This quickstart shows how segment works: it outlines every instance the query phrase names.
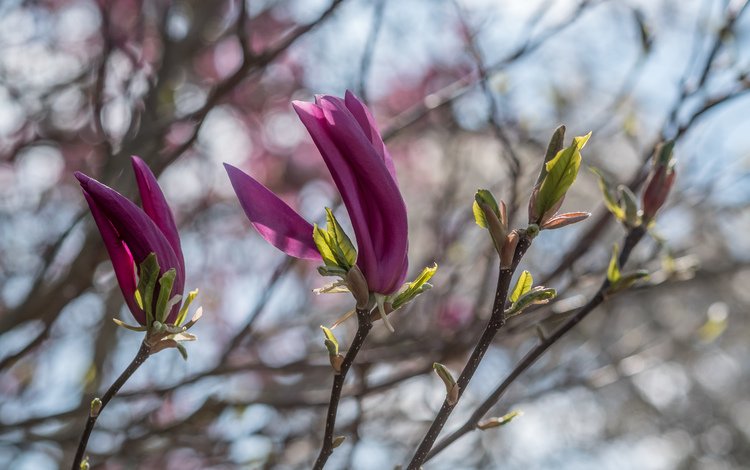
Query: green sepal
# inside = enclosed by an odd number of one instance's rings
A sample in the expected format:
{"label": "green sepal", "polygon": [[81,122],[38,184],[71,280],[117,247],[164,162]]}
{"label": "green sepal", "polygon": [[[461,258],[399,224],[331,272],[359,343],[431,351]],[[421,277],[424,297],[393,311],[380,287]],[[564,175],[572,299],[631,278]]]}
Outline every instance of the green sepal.
{"label": "green sepal", "polygon": [[472,208],[476,224],[483,228],[488,228],[489,226],[484,211],[481,206],[483,204],[489,206],[502,222],[499,206],[493,195],[489,190],[483,189],[479,189],[476,193],[474,202]]}
{"label": "green sepal", "polygon": [[159,293],[154,314],[155,319],[162,323],[165,323],[169,312],[167,308],[170,301],[170,297],[176,276],[176,271],[173,267],[162,275],[159,280],[159,287],[160,285]]}
{"label": "green sepal", "polygon": [[391,303],[392,309],[395,310],[414,299],[417,296],[432,287],[428,282],[434,275],[438,268],[437,262],[431,267],[425,267],[418,277],[414,281],[407,283],[405,288],[403,288],[401,292],[397,294]]}
{"label": "green sepal", "polygon": [[[150,326],[155,319],[153,308],[153,297],[158,279],[160,270],[156,254],[151,252],[139,266],[137,290],[140,294],[141,305],[146,314],[146,326]],[[138,297],[135,298],[138,302]]]}
{"label": "green sepal", "polygon": [[619,247],[616,243],[613,247],[612,255],[608,266],[607,273],[607,279],[611,285],[615,284],[619,281],[621,277],[621,273],[618,259],[619,255]]}
{"label": "green sepal", "polygon": [[519,277],[512,292],[510,300],[514,303],[517,302],[520,297],[530,291],[532,287],[533,283],[533,278],[529,271],[524,270]]}
{"label": "green sepal", "polygon": [[189,292],[180,309],[177,317],[174,324],[178,326],[182,324],[186,317],[191,304],[198,294],[199,290],[196,289],[190,292]]}
{"label": "green sepal", "polygon": [[625,221],[625,212],[623,209],[618,203],[613,186],[610,182],[599,169],[592,167],[588,167],[592,172],[598,176],[598,185],[602,193],[604,199],[604,203],[607,209],[620,221]]}
{"label": "green sepal", "polygon": [[149,329],[145,326],[136,326],[130,325],[116,318],[112,318],[113,322],[118,326],[125,328],[132,331],[141,332],[146,331]]}
{"label": "green sepal", "polygon": [[330,209],[326,207],[326,219],[327,225],[325,230],[320,227],[316,224],[313,231],[313,240],[321,255],[324,262],[327,267],[337,267],[347,271],[356,263],[357,253],[350,239],[346,234],[341,226],[338,222]]}
{"label": "green sepal", "polygon": [[326,327],[321,325],[320,327],[323,331],[325,336],[324,342],[325,346],[328,350],[329,356],[334,356],[338,355],[339,351],[339,346],[338,342],[333,333],[330,329]]}
{"label": "green sepal", "polygon": [[584,136],[575,137],[572,144],[568,147],[559,151],[553,159],[545,163],[546,174],[543,179],[538,193],[536,197],[536,213],[541,217],[554,207],[565,195],[576,179],[582,158],[580,151],[586,144],[591,135],[591,132]]}

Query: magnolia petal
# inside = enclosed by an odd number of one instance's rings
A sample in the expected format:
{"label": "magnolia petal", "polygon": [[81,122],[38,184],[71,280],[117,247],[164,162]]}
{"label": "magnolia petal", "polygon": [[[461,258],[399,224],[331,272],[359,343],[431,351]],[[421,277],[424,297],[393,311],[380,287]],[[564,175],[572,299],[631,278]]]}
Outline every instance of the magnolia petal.
{"label": "magnolia petal", "polygon": [[350,216],[357,240],[359,255],[357,263],[365,276],[371,291],[388,294],[397,290],[405,277],[406,267],[405,263],[408,246],[406,208],[396,183],[386,165],[384,158],[380,156],[355,116],[351,113],[343,99],[327,96],[316,97],[318,104],[294,102],[294,107],[312,137],[323,157],[341,194]]}
{"label": "magnolia petal", "polygon": [[[101,215],[110,223],[129,250],[135,265],[139,265],[150,253],[155,253],[160,266],[160,276],[172,268],[177,270],[180,264],[171,245],[162,232],[143,210],[113,189],[77,171],[75,175],[79,181],[84,192],[100,211]],[[178,312],[176,308],[168,316],[168,321],[172,321]],[[179,282],[178,287],[184,285],[184,277]],[[126,301],[130,302],[131,296],[126,296]],[[173,294],[182,294],[181,290]]]}
{"label": "magnolia petal", "polygon": [[137,283],[135,265],[133,257],[128,248],[115,229],[88,193],[84,191],[84,195],[101,236],[113,266],[116,277],[126,303],[135,320],[143,326],[146,322],[146,316],[142,309],[138,307],[135,297]]}
{"label": "magnolia petal", "polygon": [[253,226],[262,237],[278,249],[293,257],[312,260],[320,260],[321,256],[317,249],[313,240],[313,226],[298,214],[266,187],[250,176],[233,166],[225,163],[224,165],[232,185],[243,209]]}
{"label": "magnolia petal", "polygon": [[177,257],[180,264],[178,271],[177,279],[184,279],[185,273],[184,260],[180,242],[179,234],[171,211],[156,178],[150,169],[143,160],[136,156],[132,156],[131,159],[141,199],[143,210],[154,222],[157,225],[171,245]]}
{"label": "magnolia petal", "polygon": [[375,121],[369,110],[353,92],[347,90],[345,94],[345,105],[354,117],[363,131],[370,141],[373,147],[383,160],[385,165],[394,181],[397,181],[394,165],[390,154],[385,146]]}

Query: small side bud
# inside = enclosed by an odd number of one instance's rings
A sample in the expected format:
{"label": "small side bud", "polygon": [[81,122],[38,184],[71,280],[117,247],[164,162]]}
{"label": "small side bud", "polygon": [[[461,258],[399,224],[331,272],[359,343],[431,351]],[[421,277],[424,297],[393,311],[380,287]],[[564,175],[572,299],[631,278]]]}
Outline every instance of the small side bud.
{"label": "small side bud", "polygon": [[460,389],[458,385],[449,370],[443,365],[437,362],[433,364],[433,369],[443,382],[446,388],[446,400],[449,405],[454,406],[458,401]]}
{"label": "small side bud", "polygon": [[346,284],[356,301],[356,305],[358,309],[366,309],[370,304],[370,296],[368,284],[363,274],[358,266],[354,265],[349,270],[346,276]]}
{"label": "small side bud", "polygon": [[89,416],[93,418],[97,417],[102,407],[102,401],[97,397],[92,400],[90,404],[90,411]]}
{"label": "small side bud", "polygon": [[338,447],[345,441],[346,437],[344,436],[337,436],[333,438],[332,443],[332,448],[334,448],[334,449]]}

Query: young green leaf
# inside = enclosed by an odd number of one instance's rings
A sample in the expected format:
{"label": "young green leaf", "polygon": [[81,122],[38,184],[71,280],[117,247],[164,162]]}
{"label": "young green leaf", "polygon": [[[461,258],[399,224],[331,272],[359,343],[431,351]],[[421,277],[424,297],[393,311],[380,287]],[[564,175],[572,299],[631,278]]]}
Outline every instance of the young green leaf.
{"label": "young green leaf", "polygon": [[198,289],[196,289],[188,293],[188,295],[180,309],[177,317],[174,324],[178,326],[182,324],[186,317],[190,306],[193,301],[199,292]]}
{"label": "young green leaf", "polygon": [[485,189],[480,189],[476,192],[473,207],[473,212],[476,224],[483,228],[488,228],[487,220],[484,211],[481,206],[482,204],[489,206],[496,215],[500,218],[500,212],[498,204],[496,200],[490,191]]}
{"label": "young green leaf", "polygon": [[348,269],[356,263],[357,257],[357,253],[350,239],[338,222],[330,208],[326,208],[327,229],[333,252],[338,262],[339,266]]}
{"label": "young green leaf", "polygon": [[432,287],[428,282],[436,272],[438,268],[437,262],[431,267],[425,267],[418,277],[413,281],[408,283],[395,297],[391,303],[393,310],[395,310],[407,303],[426,290]]}
{"label": "young green leaf", "polygon": [[517,302],[520,297],[530,291],[532,287],[533,282],[533,278],[529,271],[524,270],[519,277],[516,283],[510,298],[512,303]]}
{"label": "young green leaf", "polygon": [[618,259],[619,255],[619,247],[615,243],[607,271],[607,278],[610,284],[614,285],[621,277],[620,267]]}
{"label": "young green leaf", "polygon": [[321,325],[320,328],[323,330],[325,337],[324,343],[327,349],[330,356],[334,356],[338,355],[339,351],[339,345],[337,340],[331,330]]}
{"label": "young green leaf", "polygon": [[527,308],[533,305],[545,304],[555,298],[556,294],[556,290],[552,288],[545,288],[541,286],[536,286],[526,293],[524,294],[515,302],[511,306],[505,313],[505,317],[509,318],[520,314]]}
{"label": "young green leaf", "polygon": [[150,253],[139,266],[137,291],[139,291],[142,305],[143,305],[147,320],[146,326],[150,326],[155,319],[153,308],[153,297],[160,271],[160,267],[155,253]]}
{"label": "young green leaf", "polygon": [[640,225],[640,217],[638,213],[638,203],[636,197],[627,185],[618,185],[618,191],[620,195],[621,207],[624,212],[624,220],[628,226],[633,227]]}
{"label": "young green leaf", "polygon": [[433,369],[443,382],[446,388],[446,399],[449,405],[453,405],[457,403],[459,391],[457,383],[448,369],[442,364],[435,362],[433,365]]}
{"label": "young green leaf", "polygon": [[167,308],[170,299],[171,293],[176,276],[176,270],[172,268],[162,275],[159,280],[159,287],[160,285],[159,293],[154,314],[155,319],[164,324],[169,313]]}
{"label": "young green leaf", "polygon": [[547,214],[554,206],[560,202],[576,179],[582,158],[580,152],[592,134],[590,133],[586,135],[574,138],[573,143],[568,147],[559,151],[554,158],[545,164],[545,169],[547,173],[544,177],[535,199],[536,207],[535,213],[541,216]]}
{"label": "young green leaf", "polygon": [[547,148],[544,161],[537,179],[535,185],[536,186],[540,184],[543,181],[547,174],[546,164],[556,156],[563,148],[564,144],[565,126],[561,125],[554,131]]}
{"label": "young green leaf", "polygon": [[136,326],[130,325],[118,319],[114,318],[113,317],[113,322],[117,325],[126,329],[133,331],[140,332],[147,331],[148,329],[147,327],[143,326]]}
{"label": "young green leaf", "polygon": [[313,240],[321,256],[324,263],[327,267],[339,268],[336,258],[333,252],[329,238],[328,232],[315,224],[313,232]]}

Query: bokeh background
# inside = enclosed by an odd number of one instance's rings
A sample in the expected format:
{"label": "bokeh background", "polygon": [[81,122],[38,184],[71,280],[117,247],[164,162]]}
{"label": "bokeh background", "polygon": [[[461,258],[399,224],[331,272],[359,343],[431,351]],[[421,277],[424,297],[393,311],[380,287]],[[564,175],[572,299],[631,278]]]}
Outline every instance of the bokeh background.
{"label": "bokeh background", "polygon": [[[338,207],[337,193],[313,144],[291,109],[290,101],[353,90],[371,105],[394,158],[410,217],[410,277],[433,261],[440,264],[433,290],[393,317],[395,335],[377,323],[347,382],[336,432],[348,437],[330,459],[328,469],[388,469],[409,459],[444,397],[444,387],[430,369],[436,360],[459,372],[488,317],[497,268],[489,237],[472,222],[471,201],[476,188],[489,188],[509,203],[515,225],[525,224],[525,205],[548,139],[557,124],[567,124],[568,136],[594,132],[584,152],[584,165],[600,167],[613,181],[639,186],[656,143],[675,138],[679,172],[676,189],[649,239],[639,246],[628,266],[651,270],[650,282],[606,302],[519,379],[488,416],[521,410],[524,414],[505,427],[470,433],[426,465],[427,469],[737,469],[750,467],[750,209],[750,77],[750,14],[747,0],[249,0],[245,1],[7,0],[0,2],[0,467],[18,470],[68,468],[92,397],[102,393],[136,353],[141,335],[117,328],[110,318],[130,320],[99,237],[72,174],[77,169],[135,197],[129,154],[139,154],[154,169],[177,218],[187,263],[189,290],[198,286],[204,313],[185,363],[173,349],[150,358],[102,415],[88,447],[93,469],[308,468],[319,448],[332,374],[318,325],[328,325],[353,306],[347,296],[315,296],[311,290],[325,283],[312,263],[288,260],[251,231],[220,163],[228,162],[252,173],[310,219],[320,220],[325,206]],[[541,282],[560,291],[558,302],[513,319],[496,339],[445,431],[455,429],[537,342],[591,296],[601,281],[613,246],[625,233],[604,211],[594,175],[583,169],[563,208],[594,213],[587,222],[539,236],[522,264]],[[346,345],[354,328],[350,321],[335,330]]]}

